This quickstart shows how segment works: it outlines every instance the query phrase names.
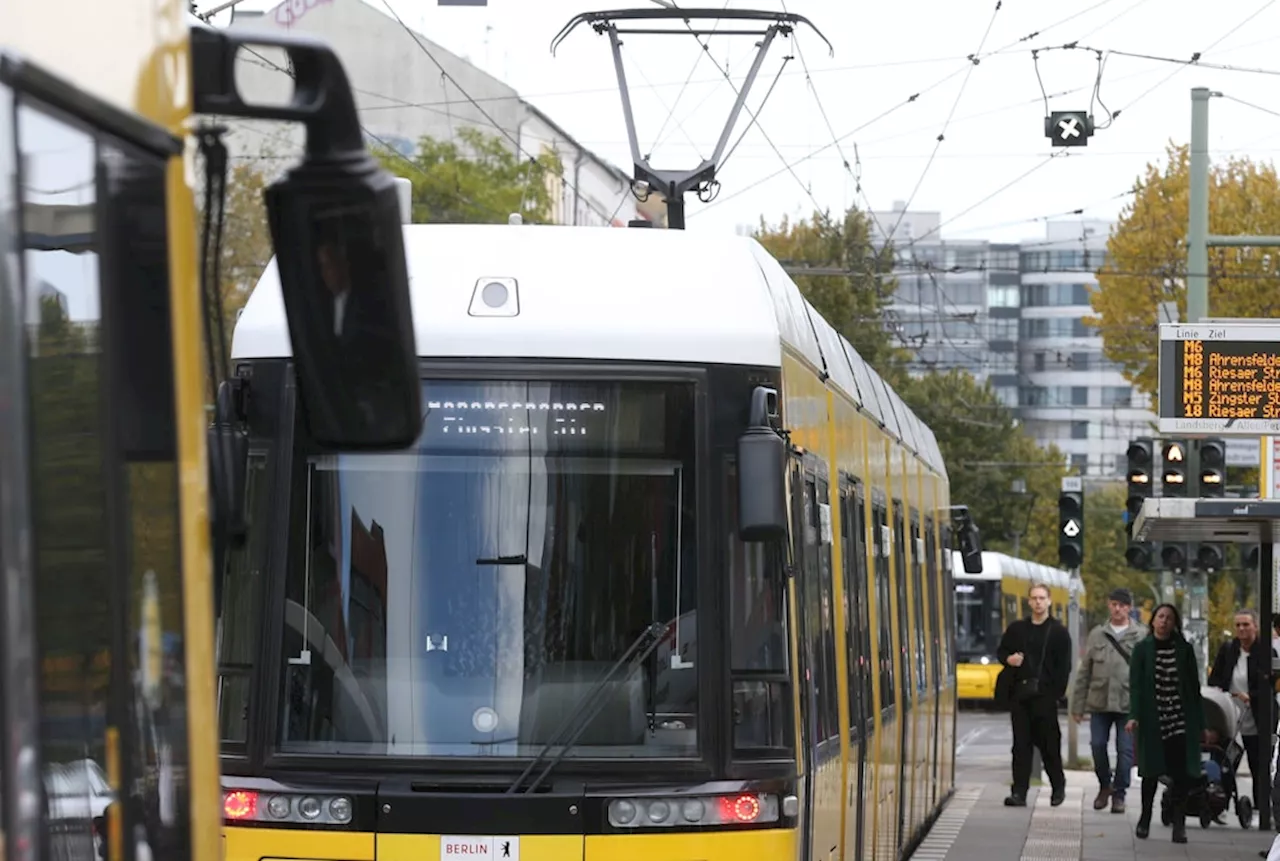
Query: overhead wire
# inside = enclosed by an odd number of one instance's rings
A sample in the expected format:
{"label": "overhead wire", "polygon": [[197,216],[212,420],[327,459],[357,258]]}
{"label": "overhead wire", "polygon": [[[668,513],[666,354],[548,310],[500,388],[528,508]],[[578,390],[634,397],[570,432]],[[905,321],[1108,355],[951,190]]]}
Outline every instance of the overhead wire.
{"label": "overhead wire", "polygon": [[914,200],[935,159],[938,150],[945,139],[945,134],[953,118],[973,73],[980,62],[979,57],[994,25],[996,19],[1003,6],[1003,0],[997,0],[977,50],[970,57],[971,62],[936,141],[933,151],[926,163],[898,217],[885,239],[886,243],[892,241],[893,237]]}

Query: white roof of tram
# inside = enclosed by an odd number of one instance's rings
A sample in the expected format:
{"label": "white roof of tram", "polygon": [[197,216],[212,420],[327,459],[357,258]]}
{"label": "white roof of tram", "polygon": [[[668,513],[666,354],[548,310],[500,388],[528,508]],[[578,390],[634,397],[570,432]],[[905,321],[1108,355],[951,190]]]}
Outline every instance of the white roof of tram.
{"label": "white roof of tram", "polygon": [[1007,576],[1030,583],[1035,582],[1042,582],[1052,587],[1063,588],[1071,592],[1083,592],[1083,583],[1067,570],[1044,565],[1036,562],[992,551],[982,551],[982,573],[971,574],[964,571],[961,554],[953,549],[952,554],[953,563],[952,568],[955,580],[999,580]]}
{"label": "white roof of tram", "polygon": [[[481,357],[640,361],[780,367],[784,345],[801,354],[817,371],[827,370],[833,383],[940,475],[946,470],[934,435],[839,334],[811,308],[777,261],[753,238],[659,229],[518,225],[412,225],[404,227],[416,340],[420,356],[436,358]],[[292,353],[274,259],[270,262],[236,324],[231,355],[237,360],[286,357]],[[518,311],[514,316],[473,316],[481,287],[496,279],[515,279]]]}

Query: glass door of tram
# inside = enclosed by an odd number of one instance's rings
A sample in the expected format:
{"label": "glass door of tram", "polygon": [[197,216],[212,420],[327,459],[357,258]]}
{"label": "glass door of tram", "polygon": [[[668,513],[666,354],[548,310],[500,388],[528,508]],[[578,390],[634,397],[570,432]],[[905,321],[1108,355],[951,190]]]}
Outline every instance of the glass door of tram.
{"label": "glass door of tram", "polygon": [[0,428],[0,561],[5,589],[0,590],[0,767],[4,856],[8,860],[120,858],[189,858],[184,617],[169,289],[165,172],[171,152],[155,140],[127,139],[106,129],[131,129],[108,110],[10,64],[0,62]]}

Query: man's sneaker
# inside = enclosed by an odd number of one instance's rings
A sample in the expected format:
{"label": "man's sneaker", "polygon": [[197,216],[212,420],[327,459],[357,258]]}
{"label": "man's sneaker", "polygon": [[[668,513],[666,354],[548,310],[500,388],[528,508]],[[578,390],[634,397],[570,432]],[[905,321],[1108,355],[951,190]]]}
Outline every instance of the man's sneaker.
{"label": "man's sneaker", "polygon": [[1004,799],[1004,805],[1008,807],[1025,807],[1027,803],[1025,795],[1018,793],[1013,793]]}
{"label": "man's sneaker", "polygon": [[1111,812],[1114,814],[1123,814],[1125,811],[1125,803],[1123,797],[1113,797],[1111,801]]}
{"label": "man's sneaker", "polygon": [[1103,810],[1111,798],[1111,789],[1103,786],[1099,791],[1093,803],[1093,808],[1098,811]]}

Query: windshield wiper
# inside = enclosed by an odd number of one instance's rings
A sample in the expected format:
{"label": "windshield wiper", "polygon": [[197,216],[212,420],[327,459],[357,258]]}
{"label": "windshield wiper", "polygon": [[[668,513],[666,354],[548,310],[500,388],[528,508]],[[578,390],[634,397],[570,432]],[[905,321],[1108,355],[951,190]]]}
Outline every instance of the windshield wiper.
{"label": "windshield wiper", "polygon": [[480,565],[518,566],[528,564],[527,554],[517,554],[492,557],[493,558],[484,557],[476,559],[475,564]]}
{"label": "windshield wiper", "polygon": [[546,765],[524,792],[531,793],[565,757],[581,735],[603,708],[609,699],[600,695],[607,684],[621,671],[627,671],[645,660],[665,638],[673,626],[673,621],[665,623],[653,622],[627,647],[623,654],[595,684],[576,703],[546,744],[506,791],[508,795],[518,791],[521,785],[565,733],[569,733],[559,754]]}

